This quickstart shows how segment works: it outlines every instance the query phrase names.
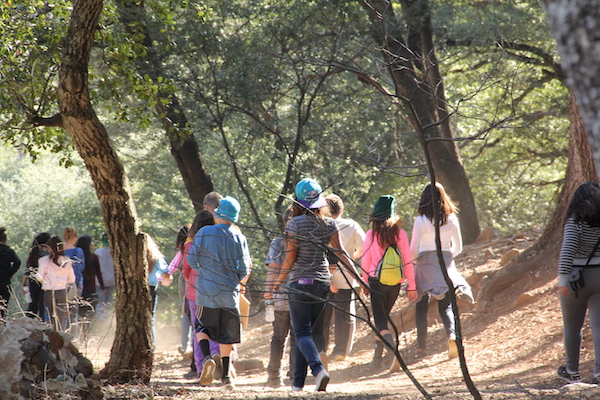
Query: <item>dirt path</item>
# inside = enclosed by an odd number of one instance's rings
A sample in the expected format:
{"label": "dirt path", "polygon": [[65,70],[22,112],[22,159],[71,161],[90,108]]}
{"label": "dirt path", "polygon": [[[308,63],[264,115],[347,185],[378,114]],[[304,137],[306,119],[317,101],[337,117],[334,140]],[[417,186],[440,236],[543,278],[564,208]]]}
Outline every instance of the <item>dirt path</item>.
{"label": "dirt path", "polygon": [[[474,383],[484,399],[600,399],[600,388],[590,385],[569,385],[564,387],[554,373],[563,360],[562,335],[562,321],[553,277],[554,267],[549,268],[547,276],[539,276],[539,286],[524,295],[519,288],[498,294],[498,302],[502,307],[463,309],[461,317],[467,366]],[[267,367],[272,328],[265,323],[262,313],[251,318],[249,328],[244,333],[243,343],[239,346],[240,362],[235,391],[223,391],[218,386],[202,388],[196,380],[187,380],[182,377],[189,371],[189,363],[177,351],[178,332],[160,341],[152,380],[149,386],[138,385],[110,386],[105,388],[106,399],[111,400],[136,398],[173,399],[274,399],[297,398],[350,399],[418,399],[425,398],[403,372],[390,374],[385,371],[373,371],[369,365],[372,355],[373,335],[365,322],[358,322],[354,350],[346,360],[328,364],[332,380],[325,393],[314,393],[314,378],[309,378],[303,392],[292,392],[289,386],[273,389],[265,387],[267,377],[265,369],[241,370],[246,360],[257,360]],[[415,357],[415,326],[401,310],[410,306],[401,298],[394,307],[394,319],[402,333],[400,337],[400,350],[412,373],[432,398],[453,400],[473,398],[465,385],[458,359],[448,360],[446,352],[446,341],[441,322],[434,320],[429,330],[427,355],[420,360]],[[477,245],[467,249],[457,264],[465,276],[498,269],[502,255],[511,248],[524,249],[533,242],[537,235],[533,233],[498,239],[485,245]],[[581,374],[585,382],[591,379],[592,372],[593,350],[589,328],[585,327]],[[92,358],[94,363],[100,366],[108,355],[108,351],[100,351]]]}

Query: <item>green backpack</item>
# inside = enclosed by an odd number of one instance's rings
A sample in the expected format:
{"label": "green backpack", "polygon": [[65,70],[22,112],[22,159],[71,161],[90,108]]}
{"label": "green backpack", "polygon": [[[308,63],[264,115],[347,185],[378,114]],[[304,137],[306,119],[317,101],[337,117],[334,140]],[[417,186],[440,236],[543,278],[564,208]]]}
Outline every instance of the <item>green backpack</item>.
{"label": "green backpack", "polygon": [[380,283],[389,286],[395,286],[404,278],[403,271],[403,264],[404,266],[402,255],[400,251],[396,245],[389,245],[386,249],[382,257],[377,266],[376,275]]}

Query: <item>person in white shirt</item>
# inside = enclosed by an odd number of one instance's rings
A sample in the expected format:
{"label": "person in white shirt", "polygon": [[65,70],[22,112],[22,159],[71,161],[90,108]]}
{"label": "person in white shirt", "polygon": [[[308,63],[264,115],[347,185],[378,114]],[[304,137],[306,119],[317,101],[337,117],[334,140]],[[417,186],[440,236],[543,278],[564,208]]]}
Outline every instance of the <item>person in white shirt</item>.
{"label": "person in white shirt", "polygon": [[[448,337],[448,358],[454,358],[458,356],[455,332],[455,319],[448,291],[449,289],[445,281],[436,252],[432,187],[429,183],[423,190],[418,208],[419,217],[414,222],[410,247],[415,268],[415,276],[418,294],[421,296],[416,305],[416,323],[417,329],[418,355],[423,356],[425,352],[427,332],[427,317],[430,295],[438,300],[438,310]],[[442,251],[446,268],[455,290],[462,292],[472,302],[473,298],[470,286],[458,271],[454,259],[461,252],[463,247],[459,223],[457,216],[458,209],[453,203],[441,184],[436,183],[438,204],[435,208],[439,213],[439,226]]]}
{"label": "person in white shirt", "polygon": [[40,258],[38,263],[39,267],[35,278],[42,283],[42,288],[44,291],[44,304],[48,312],[51,323],[56,330],[65,330],[69,327],[68,319],[67,285],[75,283],[76,278],[72,265],[72,260],[64,255],[64,245],[57,236],[53,236],[48,242],[49,255],[44,256]]}
{"label": "person in white shirt", "polygon": [[107,319],[108,311],[113,305],[116,289],[115,272],[107,233],[104,233],[101,239],[102,247],[97,249],[95,253],[98,257],[105,290],[101,290],[99,281],[96,278],[96,282],[98,297],[98,304],[96,308],[96,316],[99,321]]}

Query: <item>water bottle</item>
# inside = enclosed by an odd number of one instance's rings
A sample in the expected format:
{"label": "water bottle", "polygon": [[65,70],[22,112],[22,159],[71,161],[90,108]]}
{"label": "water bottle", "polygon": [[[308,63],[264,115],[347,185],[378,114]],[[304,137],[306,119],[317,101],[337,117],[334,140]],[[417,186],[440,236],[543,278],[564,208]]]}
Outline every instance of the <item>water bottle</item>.
{"label": "water bottle", "polygon": [[32,299],[29,287],[24,285],[23,290],[25,293],[25,299],[27,303],[32,303]]}
{"label": "water bottle", "polygon": [[273,322],[275,318],[275,312],[274,305],[272,300],[268,300],[265,304],[266,304],[265,311],[265,321],[268,322]]}

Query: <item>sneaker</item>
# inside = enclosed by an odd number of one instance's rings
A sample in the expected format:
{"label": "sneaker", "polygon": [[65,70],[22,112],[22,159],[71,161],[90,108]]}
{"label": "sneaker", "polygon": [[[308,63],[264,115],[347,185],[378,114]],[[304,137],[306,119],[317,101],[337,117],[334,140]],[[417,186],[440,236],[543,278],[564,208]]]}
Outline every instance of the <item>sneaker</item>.
{"label": "sneaker", "polygon": [[200,376],[200,384],[204,386],[210,385],[212,382],[214,378],[213,377],[215,369],[215,361],[211,358],[207,357],[203,362],[203,367],[202,372]]}
{"label": "sneaker", "polygon": [[336,362],[344,361],[347,358],[342,354],[338,354],[333,356],[332,355],[332,360]]}
{"label": "sneaker", "polygon": [[303,389],[304,388],[293,386],[291,388],[292,391],[302,391]]}
{"label": "sneaker", "polygon": [[557,371],[557,376],[571,384],[572,383],[576,383],[581,382],[580,376],[579,373],[572,374],[568,373],[565,366],[560,366]]}
{"label": "sneaker", "polygon": [[213,374],[213,379],[218,380],[222,379],[223,371],[223,365],[222,360],[219,354],[214,354],[213,353],[212,358],[215,363],[215,366]]}
{"label": "sneaker", "polygon": [[458,356],[458,346],[457,348],[456,340],[452,338],[451,337],[448,341],[448,358],[450,359],[457,358]]}
{"label": "sneaker", "polygon": [[229,390],[233,390],[235,387],[235,385],[233,380],[231,377],[227,376],[228,377],[224,377],[221,381],[221,386],[225,389]]}
{"label": "sneaker", "polygon": [[330,379],[330,377],[328,373],[325,369],[322,369],[317,375],[315,378],[316,380],[316,386],[315,391],[325,391]]}

